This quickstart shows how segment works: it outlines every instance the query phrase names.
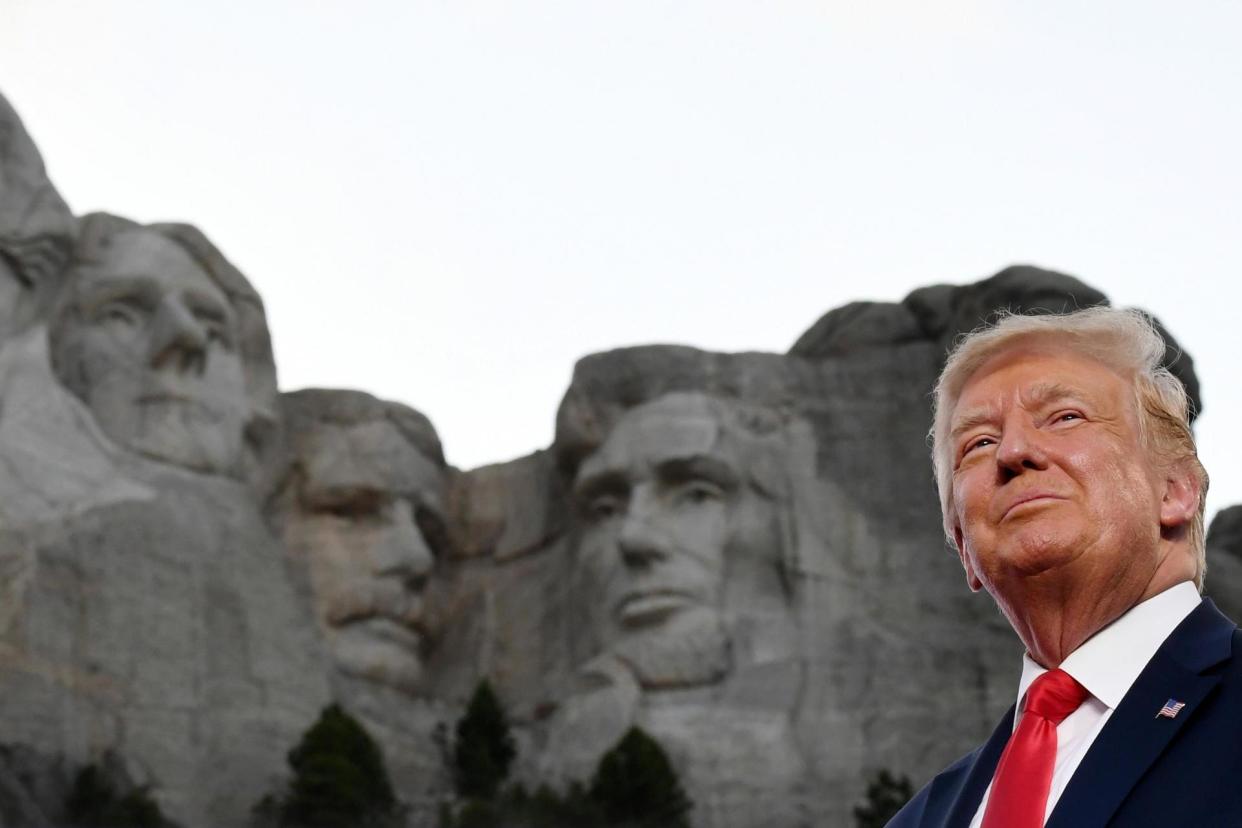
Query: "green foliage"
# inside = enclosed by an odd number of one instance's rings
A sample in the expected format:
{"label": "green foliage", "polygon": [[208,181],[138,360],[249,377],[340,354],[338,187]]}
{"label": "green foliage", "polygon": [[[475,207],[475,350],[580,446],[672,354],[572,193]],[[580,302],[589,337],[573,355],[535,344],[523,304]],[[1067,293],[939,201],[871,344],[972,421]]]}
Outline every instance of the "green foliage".
{"label": "green foliage", "polygon": [[617,745],[602,757],[590,785],[589,797],[600,809],[607,824],[653,828],[685,828],[692,805],[684,790],[668,757],[659,743],[637,727],[631,727]]}
{"label": "green foliage", "polygon": [[581,784],[575,782],[563,797],[544,785],[531,794],[520,786],[515,786],[503,792],[493,801],[466,800],[455,809],[448,805],[441,813],[440,828],[606,828],[598,807],[589,800]]}
{"label": "green foliage", "polygon": [[688,813],[692,807],[665,752],[656,741],[638,728],[631,728],[619,742],[602,757],[589,788],[575,781],[562,795],[544,785],[530,793],[518,784],[501,790],[517,754],[507,717],[488,681],[479,684],[455,730],[456,740],[446,750],[459,798],[456,803],[445,803],[440,810],[440,828],[688,828]]}
{"label": "green foliage", "polygon": [[269,799],[255,807],[256,819],[274,812],[281,828],[385,828],[399,823],[400,814],[380,750],[363,726],[336,704],[326,708],[287,758],[294,773],[286,795],[275,802]]}
{"label": "green foliage", "polygon": [[477,687],[461,720],[457,723],[452,754],[452,770],[457,794],[464,798],[486,801],[493,800],[509,773],[516,751],[507,717],[489,682],[485,678]]}
{"label": "green foliage", "polygon": [[870,778],[867,786],[866,801],[863,806],[857,806],[853,809],[857,828],[883,828],[889,821],[913,796],[913,789],[910,781],[905,775],[895,776],[886,770],[881,770]]}
{"label": "green foliage", "polygon": [[77,775],[66,803],[66,813],[69,823],[79,828],[160,828],[168,824],[158,806],[150,797],[145,787],[135,788],[121,795],[99,766],[92,764],[83,768]]}

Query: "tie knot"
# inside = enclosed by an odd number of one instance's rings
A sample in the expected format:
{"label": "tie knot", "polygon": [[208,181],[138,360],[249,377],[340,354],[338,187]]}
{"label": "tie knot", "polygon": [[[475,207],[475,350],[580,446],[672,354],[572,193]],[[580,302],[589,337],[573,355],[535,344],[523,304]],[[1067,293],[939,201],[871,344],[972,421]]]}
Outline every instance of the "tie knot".
{"label": "tie knot", "polygon": [[1068,674],[1058,668],[1040,675],[1029,687],[1026,696],[1025,713],[1032,713],[1058,725],[1081,705],[1088,695],[1087,690]]}

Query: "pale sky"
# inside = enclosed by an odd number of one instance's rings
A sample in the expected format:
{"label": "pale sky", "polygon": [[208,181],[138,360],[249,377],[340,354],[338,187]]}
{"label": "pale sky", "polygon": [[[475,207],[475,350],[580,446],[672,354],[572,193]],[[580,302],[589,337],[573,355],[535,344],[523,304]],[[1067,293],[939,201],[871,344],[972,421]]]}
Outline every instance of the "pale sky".
{"label": "pale sky", "polygon": [[671,341],[722,351],[784,351],[823,311],[855,299],[896,300],[922,284],[972,281],[1019,261],[1077,274],[1121,304],[1155,311],[1194,357],[1205,392],[1199,449],[1213,479],[1208,512],[1242,501],[1242,399],[1237,310],[1242,303],[1242,4],[1229,0],[1188,3],[869,0],[865,2],[556,2],[217,0],[212,2],[0,0],[0,88],[23,117],[64,196],[77,213],[103,209],[142,221],[187,220],[201,227],[249,277],[267,302],[282,387],[355,387],[415,406],[433,418],[452,464],[466,468],[519,456],[551,442],[555,409],[580,355],[624,345]]}

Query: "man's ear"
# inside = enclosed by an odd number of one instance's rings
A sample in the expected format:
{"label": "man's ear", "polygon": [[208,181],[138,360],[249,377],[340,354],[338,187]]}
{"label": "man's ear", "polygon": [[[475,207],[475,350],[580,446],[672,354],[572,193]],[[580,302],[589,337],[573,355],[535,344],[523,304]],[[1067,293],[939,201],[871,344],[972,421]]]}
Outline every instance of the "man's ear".
{"label": "man's ear", "polygon": [[977,575],[965,547],[964,536],[960,526],[955,524],[952,529],[954,543],[957,549],[959,557],[965,572],[968,586],[973,592],[978,592],[984,587]]}
{"label": "man's ear", "polygon": [[1199,476],[1194,473],[1191,462],[1187,460],[1175,464],[1167,473],[1160,509],[1160,524],[1163,529],[1168,530],[1188,526],[1197,514],[1202,495]]}

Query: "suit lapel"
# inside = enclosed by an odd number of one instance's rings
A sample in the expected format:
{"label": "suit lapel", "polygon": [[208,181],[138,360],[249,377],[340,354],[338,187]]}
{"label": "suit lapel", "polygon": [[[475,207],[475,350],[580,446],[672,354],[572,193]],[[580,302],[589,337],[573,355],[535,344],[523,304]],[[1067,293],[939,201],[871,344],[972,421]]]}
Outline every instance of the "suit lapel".
{"label": "suit lapel", "polygon": [[[1230,637],[1236,626],[1217,611],[1210,600],[1205,599],[1166,639],[1113,713],[1074,774],[1045,828],[1062,828],[1105,825],[1141,777],[1145,773],[1220,681],[1219,675],[1204,675],[1205,671],[1230,656]],[[1185,704],[1175,718],[1157,717],[1158,712],[1170,697]]]}
{"label": "suit lapel", "polygon": [[977,752],[973,762],[961,769],[960,773],[949,776],[938,777],[933,783],[925,813],[942,815],[944,819],[938,820],[932,818],[924,821],[925,828],[967,828],[993,776],[1001,755],[1013,729],[1014,708],[1011,707],[986,742]]}

